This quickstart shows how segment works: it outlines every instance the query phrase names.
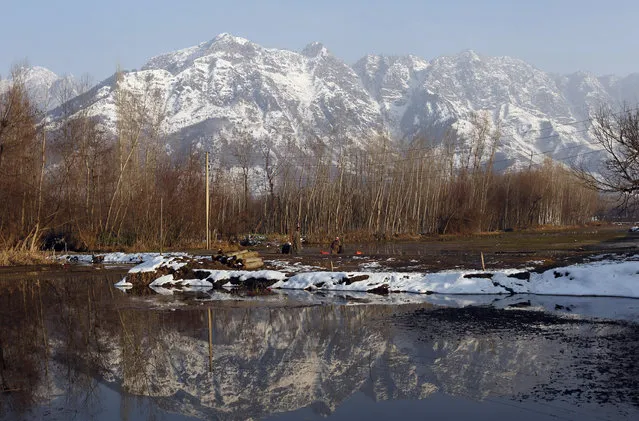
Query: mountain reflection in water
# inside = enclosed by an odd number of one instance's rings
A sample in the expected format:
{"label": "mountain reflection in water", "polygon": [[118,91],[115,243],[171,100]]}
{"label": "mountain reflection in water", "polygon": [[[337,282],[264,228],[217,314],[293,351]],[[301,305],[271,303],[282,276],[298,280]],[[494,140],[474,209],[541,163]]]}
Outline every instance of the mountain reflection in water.
{"label": "mountain reflection in water", "polygon": [[[258,303],[181,301],[178,297],[130,296],[112,287],[119,275],[106,273],[99,275],[78,275],[46,280],[31,279],[0,281],[0,387],[0,419],[182,419],[186,417],[213,419],[311,418],[329,415],[338,419],[352,419],[355,413],[369,419],[385,419],[393,407],[403,412],[405,418],[452,414],[462,418],[507,410],[525,419],[567,419],[634,418],[639,416],[639,326],[632,322],[561,318],[547,313],[477,307],[446,309],[425,304],[406,306],[370,305],[297,306],[285,300],[265,306]],[[462,407],[471,408],[467,414],[454,412]]]}

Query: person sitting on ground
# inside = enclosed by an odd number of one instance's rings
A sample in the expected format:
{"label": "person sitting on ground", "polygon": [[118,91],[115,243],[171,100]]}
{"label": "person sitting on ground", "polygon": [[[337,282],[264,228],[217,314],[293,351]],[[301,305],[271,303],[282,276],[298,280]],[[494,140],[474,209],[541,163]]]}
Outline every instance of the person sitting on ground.
{"label": "person sitting on ground", "polygon": [[330,246],[331,255],[332,254],[337,254],[342,252],[342,246],[339,237],[335,237]]}

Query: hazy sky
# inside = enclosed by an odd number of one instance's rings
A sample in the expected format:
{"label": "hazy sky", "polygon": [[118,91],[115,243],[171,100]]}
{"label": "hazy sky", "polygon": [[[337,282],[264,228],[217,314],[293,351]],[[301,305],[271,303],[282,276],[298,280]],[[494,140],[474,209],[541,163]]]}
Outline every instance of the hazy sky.
{"label": "hazy sky", "polygon": [[639,0],[592,1],[588,0],[496,0],[492,1],[452,0],[429,1],[409,0],[288,0],[249,1],[245,0],[156,0],[152,1],[118,0],[93,1],[67,0],[15,0],[0,3],[0,74],[5,78],[11,65],[26,59],[29,64],[44,66],[59,74],[70,73],[78,76],[88,72],[96,82],[113,73],[118,64],[124,69],[140,68],[151,56],[195,45],[225,32],[244,37],[260,45],[299,51],[311,41],[320,41],[335,55],[350,64],[368,53],[396,55],[412,54],[428,59],[472,49],[483,55],[507,55],[523,59],[542,70],[563,73],[584,70],[600,75],[611,73],[622,75],[639,71]]}

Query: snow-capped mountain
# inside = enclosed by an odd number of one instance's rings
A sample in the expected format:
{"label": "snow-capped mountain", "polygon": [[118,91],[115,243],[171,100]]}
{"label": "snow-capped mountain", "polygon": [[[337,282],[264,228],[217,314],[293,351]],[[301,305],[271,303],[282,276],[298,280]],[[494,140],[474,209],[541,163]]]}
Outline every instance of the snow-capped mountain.
{"label": "snow-capped mountain", "polygon": [[[378,104],[363,87],[359,78],[352,68],[333,56],[320,44],[311,44],[301,53],[262,47],[244,39],[223,33],[211,41],[186,49],[152,58],[140,71],[121,73],[121,84],[142,97],[151,89],[158,94],[166,112],[163,127],[173,144],[179,148],[192,141],[218,143],[239,131],[250,134],[254,139],[269,138],[276,146],[295,145],[302,147],[310,140],[336,140],[361,146],[384,131]],[[115,128],[116,117],[115,94],[116,80],[113,76],[74,101],[76,109],[86,109],[89,115],[102,117],[108,127]],[[52,115],[59,118],[60,114],[57,109]]]}
{"label": "snow-capped mountain", "polygon": [[[20,77],[31,100],[38,110],[45,112],[54,109],[75,96],[79,93],[75,79],[71,76],[59,76],[50,70],[43,67],[35,66],[19,68],[16,77]],[[11,86],[12,82],[11,79],[0,80],[0,94]]]}
{"label": "snow-capped mountain", "polygon": [[[583,154],[594,148],[589,132],[589,119],[602,104],[617,107],[624,102],[633,107],[639,98],[639,73],[621,79],[613,76],[598,77],[581,72],[563,76],[546,73],[520,60],[508,57],[486,57],[470,51],[429,61],[413,56],[398,57],[366,56],[351,67],[334,56],[320,43],[311,43],[301,53],[263,47],[242,38],[223,34],[199,45],[152,58],[138,71],[122,72],[121,83],[142,98],[153,91],[165,114],[163,128],[169,142],[178,149],[193,142],[215,148],[232,141],[239,131],[255,139],[269,139],[281,154],[292,145],[301,149],[320,141],[335,149],[350,145],[361,148],[383,135],[403,145],[419,138],[438,143],[445,135],[462,136],[469,134],[473,112],[487,112],[502,129],[497,158],[507,166],[522,160],[542,161],[547,156],[562,160],[598,160],[599,154]],[[89,115],[101,117],[107,127],[114,128],[117,116],[115,104],[116,77],[111,77],[72,102],[75,110],[84,109]],[[60,117],[60,111],[51,114]]]}
{"label": "snow-capped mountain", "polygon": [[519,157],[528,161],[532,152],[534,161],[543,160],[547,155],[559,159],[578,157],[580,153],[592,147],[588,129],[590,125],[589,119],[600,106],[607,105],[615,108],[624,103],[635,105],[639,96],[639,75],[632,75],[620,80],[614,77],[600,78],[581,72],[566,76],[557,76],[543,72],[520,60],[508,57],[484,57],[470,50],[455,56],[440,57],[430,62],[414,57],[393,57],[367,56],[354,65],[367,89],[380,104],[385,125],[396,138],[412,140],[415,136],[441,137],[444,131],[451,128],[462,134],[468,129],[471,113],[486,110],[493,116],[493,124],[502,126],[498,159],[506,160]]}

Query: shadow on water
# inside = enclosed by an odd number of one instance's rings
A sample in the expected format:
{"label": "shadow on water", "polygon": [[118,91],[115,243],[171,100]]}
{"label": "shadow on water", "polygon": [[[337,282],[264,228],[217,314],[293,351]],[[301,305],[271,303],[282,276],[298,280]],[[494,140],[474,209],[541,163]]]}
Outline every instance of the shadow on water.
{"label": "shadow on water", "polygon": [[542,312],[483,307],[441,308],[426,303],[404,306],[382,305],[260,305],[255,303],[182,301],[173,298],[128,296],[112,287],[119,275],[74,275],[64,279],[0,281],[0,419],[9,419],[213,419],[318,419],[327,416],[336,419],[386,419],[399,411],[408,419],[422,419],[427,415],[477,420],[477,415],[515,415],[524,419],[635,419],[639,413],[639,328],[637,323],[562,317]]}

